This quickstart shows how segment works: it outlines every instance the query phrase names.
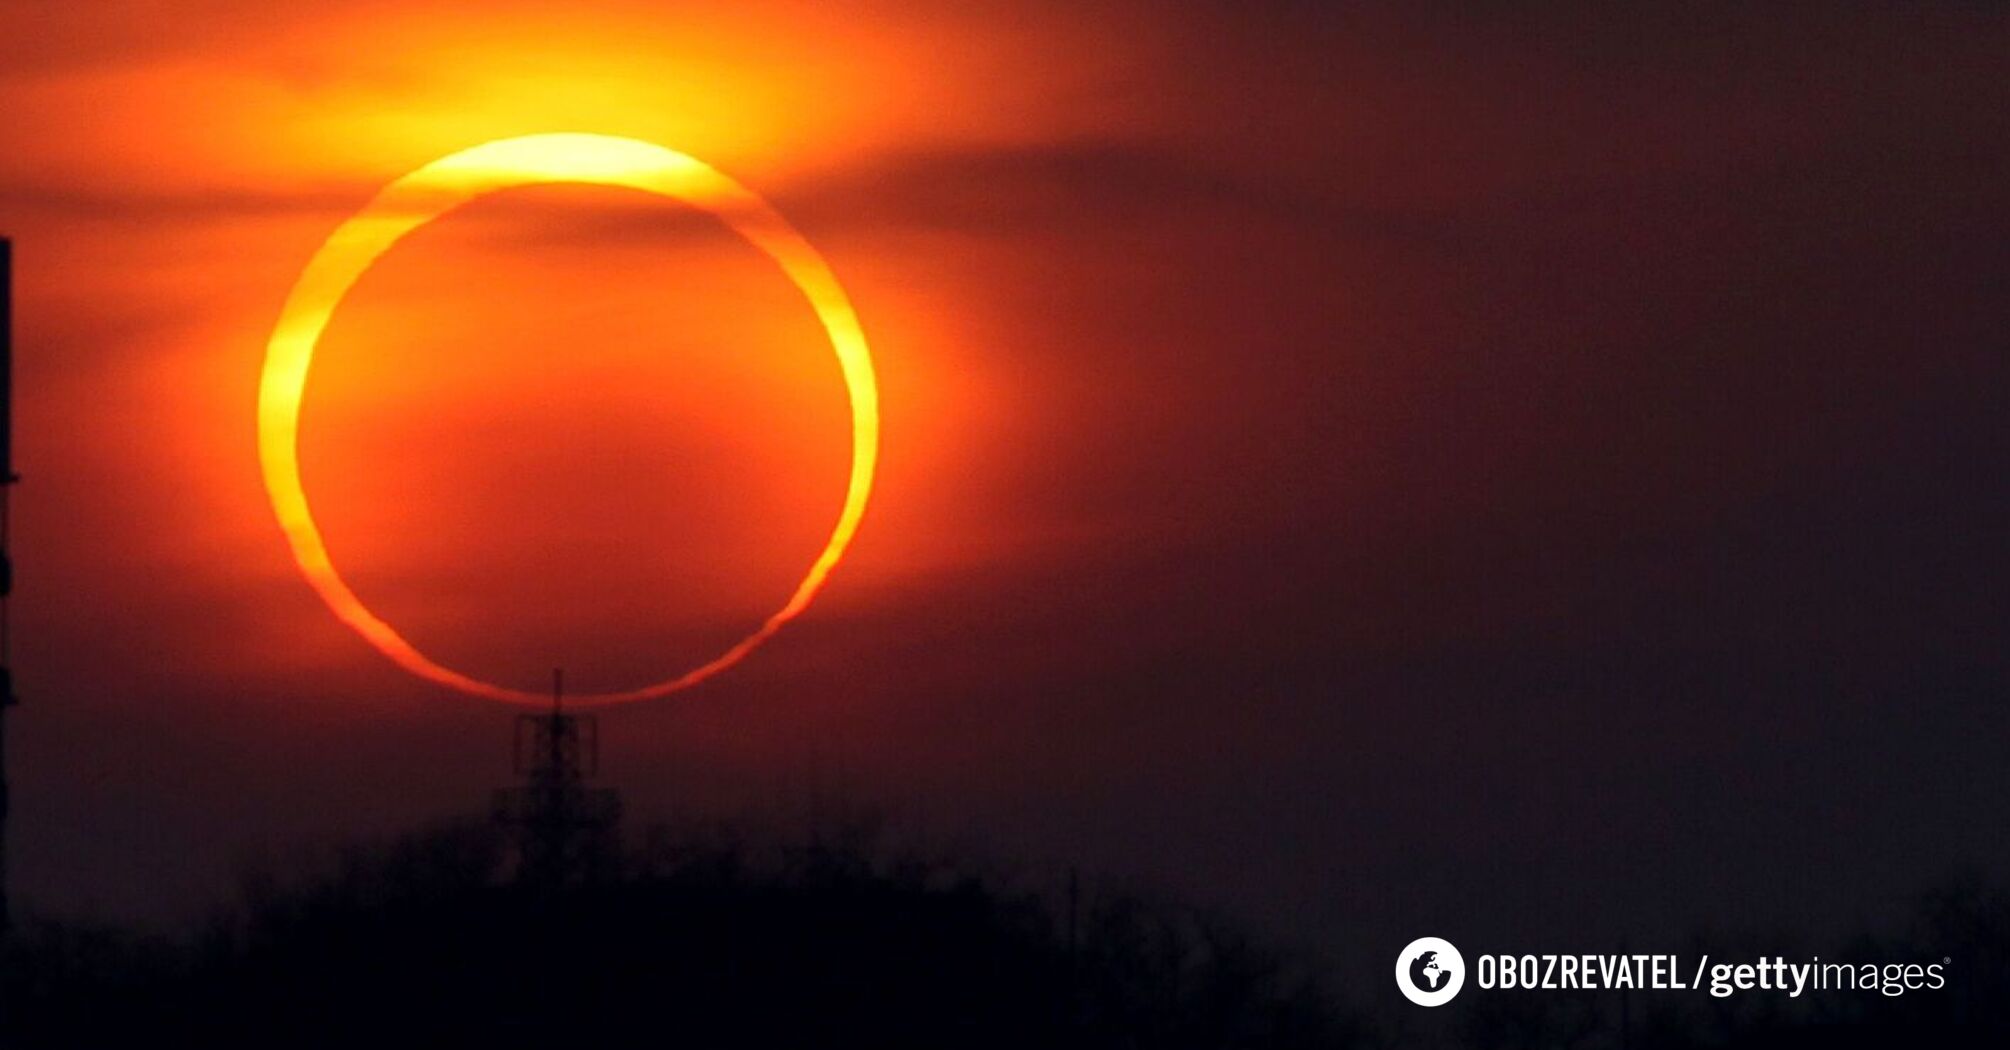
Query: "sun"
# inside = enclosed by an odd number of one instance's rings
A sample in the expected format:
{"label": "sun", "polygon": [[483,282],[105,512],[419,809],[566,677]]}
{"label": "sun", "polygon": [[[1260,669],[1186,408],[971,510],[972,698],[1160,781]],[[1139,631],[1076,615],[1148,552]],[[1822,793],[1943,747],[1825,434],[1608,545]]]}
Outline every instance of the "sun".
{"label": "sun", "polygon": [[259,390],[258,439],[262,472],[269,500],[303,574],[334,614],[399,666],[421,677],[478,697],[519,704],[546,704],[549,696],[497,685],[441,665],[422,653],[360,601],[332,564],[301,483],[297,434],[301,404],[316,345],[345,294],[373,262],[405,235],[478,197],[516,186],[573,183],[626,187],[667,196],[711,214],[775,262],[812,305],[835,352],[848,393],[852,441],[850,474],[841,511],[828,539],[787,601],[751,633],[709,661],[670,679],[632,690],[567,698],[584,707],[661,697],[697,684],[738,663],[808,606],[854,537],[871,491],[879,441],[878,393],[870,350],[843,287],[817,250],[761,197],[696,158],[641,140],[593,134],[544,134],[492,141],[439,158],[392,182],[327,238],[292,288],[269,341]]}

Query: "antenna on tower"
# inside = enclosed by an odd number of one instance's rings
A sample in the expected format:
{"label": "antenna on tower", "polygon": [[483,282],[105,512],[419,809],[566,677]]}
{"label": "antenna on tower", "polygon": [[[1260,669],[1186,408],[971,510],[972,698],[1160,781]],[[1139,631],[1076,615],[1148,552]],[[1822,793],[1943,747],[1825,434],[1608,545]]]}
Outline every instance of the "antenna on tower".
{"label": "antenna on tower", "polygon": [[494,817],[513,833],[519,882],[552,891],[593,878],[612,856],[612,840],[621,810],[618,794],[610,789],[588,789],[583,783],[598,773],[597,721],[593,716],[565,714],[563,707],[563,670],[553,669],[552,707],[548,714],[518,716],[515,740],[515,770],[524,780],[523,785],[494,792]]}
{"label": "antenna on tower", "polygon": [[5,710],[16,704],[11,668],[11,653],[7,609],[13,578],[9,531],[9,496],[13,484],[19,480],[12,467],[12,241],[0,237],[0,935],[4,935],[11,924],[6,881],[6,828],[9,803],[5,764]]}

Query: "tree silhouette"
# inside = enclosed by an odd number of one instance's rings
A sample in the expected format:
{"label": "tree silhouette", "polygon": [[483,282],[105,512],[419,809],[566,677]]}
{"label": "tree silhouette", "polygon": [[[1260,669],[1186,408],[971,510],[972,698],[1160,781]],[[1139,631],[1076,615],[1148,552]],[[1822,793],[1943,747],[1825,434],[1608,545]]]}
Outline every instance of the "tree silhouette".
{"label": "tree silhouette", "polygon": [[819,836],[807,844],[755,850],[733,835],[653,836],[603,880],[558,891],[511,881],[506,844],[487,826],[463,825],[412,836],[381,849],[345,851],[330,874],[293,885],[269,876],[249,879],[241,903],[186,943],[148,942],[106,931],[40,923],[10,947],[0,979],[0,1046],[152,1045],[299,1047],[378,1045],[474,1046],[913,1047],[1313,1048],[1361,1045],[1363,1026],[1331,1005],[1310,979],[1213,916],[1116,895],[1090,900],[1072,940],[1064,918],[1035,895],[1002,891],[963,867],[873,848],[869,835]]}

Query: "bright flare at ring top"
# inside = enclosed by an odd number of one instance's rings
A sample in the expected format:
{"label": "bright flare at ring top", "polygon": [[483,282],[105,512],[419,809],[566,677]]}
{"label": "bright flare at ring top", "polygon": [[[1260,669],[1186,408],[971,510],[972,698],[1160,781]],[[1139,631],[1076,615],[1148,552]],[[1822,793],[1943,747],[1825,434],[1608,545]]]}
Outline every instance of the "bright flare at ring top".
{"label": "bright flare at ring top", "polygon": [[276,515],[304,576],[336,615],[397,664],[419,676],[480,697],[521,704],[545,704],[548,696],[496,685],[440,665],[422,653],[360,601],[334,568],[312,515],[300,478],[297,423],[315,346],[345,293],[373,262],[405,235],[463,204],[498,190],[533,184],[576,183],[624,187],[661,194],[709,213],[774,261],[807,298],[831,341],[846,385],[852,418],[852,463],[844,503],[829,538],[787,602],[750,634],[715,658],[676,677],[634,690],[572,697],[583,706],[654,698],[690,687],[734,665],[807,607],[854,536],[872,486],[878,443],[877,389],[868,346],[843,289],[819,253],[761,197],[695,158],[640,140],[589,134],[545,134],[493,141],[440,158],[396,180],[329,236],[292,289],[269,341],[259,394],[259,448],[264,482]]}

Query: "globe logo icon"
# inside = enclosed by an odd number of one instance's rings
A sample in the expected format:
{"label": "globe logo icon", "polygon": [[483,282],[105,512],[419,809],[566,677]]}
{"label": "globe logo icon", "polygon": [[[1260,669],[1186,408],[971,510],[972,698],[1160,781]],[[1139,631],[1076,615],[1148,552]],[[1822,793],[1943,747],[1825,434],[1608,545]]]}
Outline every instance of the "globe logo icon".
{"label": "globe logo icon", "polygon": [[1436,951],[1425,951],[1420,953],[1412,960],[1410,969],[1411,983],[1426,991],[1437,991],[1449,975],[1440,960],[1440,953]]}
{"label": "globe logo icon", "polygon": [[1463,958],[1456,948],[1442,938],[1427,937],[1414,940],[1399,953],[1395,969],[1396,982],[1400,991],[1412,1002],[1422,1006],[1435,1007],[1450,1001],[1463,986],[1465,975]]}

